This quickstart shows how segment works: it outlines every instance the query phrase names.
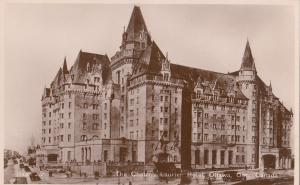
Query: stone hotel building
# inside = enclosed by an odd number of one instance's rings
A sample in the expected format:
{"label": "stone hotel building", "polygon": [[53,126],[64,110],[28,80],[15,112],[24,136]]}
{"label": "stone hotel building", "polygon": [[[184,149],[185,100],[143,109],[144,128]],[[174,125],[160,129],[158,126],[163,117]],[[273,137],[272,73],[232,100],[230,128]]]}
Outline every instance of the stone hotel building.
{"label": "stone hotel building", "polygon": [[122,34],[122,42],[117,52],[110,58],[106,55],[97,54],[80,51],[73,65],[68,68],[66,58],[49,87],[45,88],[42,97],[42,162],[46,164],[51,163],[64,164],[73,161],[83,164],[95,161],[106,161],[123,162],[127,161],[140,162],[146,165],[153,165],[153,161],[161,160],[158,154],[165,151],[169,154],[164,160],[181,164],[182,168],[191,168],[195,169],[212,168],[247,167],[256,168],[260,167],[283,168],[291,168],[292,162],[290,137],[293,117],[292,111],[287,109],[273,93],[271,84],[267,84],[258,76],[249,42],[247,41],[244,54],[241,58],[241,66],[231,73],[223,73],[194,68],[171,63],[167,54],[162,53],[160,49],[150,35],[139,7],[135,6],[128,25]]}

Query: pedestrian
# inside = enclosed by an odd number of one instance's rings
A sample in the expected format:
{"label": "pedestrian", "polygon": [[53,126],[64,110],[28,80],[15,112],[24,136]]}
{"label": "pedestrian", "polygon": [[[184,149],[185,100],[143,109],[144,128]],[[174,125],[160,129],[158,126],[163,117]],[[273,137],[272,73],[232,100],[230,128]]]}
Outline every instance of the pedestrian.
{"label": "pedestrian", "polygon": [[132,185],[132,183],[129,179],[129,185]]}
{"label": "pedestrian", "polygon": [[208,185],[212,185],[212,181],[210,177],[208,177]]}

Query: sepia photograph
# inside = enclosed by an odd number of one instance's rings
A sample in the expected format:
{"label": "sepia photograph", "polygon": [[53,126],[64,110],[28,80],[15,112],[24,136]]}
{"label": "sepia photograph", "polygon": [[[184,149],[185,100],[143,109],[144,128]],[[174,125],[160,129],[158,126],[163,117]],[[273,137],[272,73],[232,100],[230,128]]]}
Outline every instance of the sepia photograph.
{"label": "sepia photograph", "polygon": [[196,184],[210,185],[219,184],[234,185],[292,185],[298,183],[299,97],[299,33],[298,16],[299,1],[282,1],[258,3],[240,2],[226,4],[224,0],[212,3],[197,1],[192,4],[184,1],[174,4],[168,2],[153,4],[145,1],[112,3],[100,1],[85,2],[81,1],[4,1],[3,6],[3,98],[3,145],[3,171],[2,184],[62,184],[171,185]]}

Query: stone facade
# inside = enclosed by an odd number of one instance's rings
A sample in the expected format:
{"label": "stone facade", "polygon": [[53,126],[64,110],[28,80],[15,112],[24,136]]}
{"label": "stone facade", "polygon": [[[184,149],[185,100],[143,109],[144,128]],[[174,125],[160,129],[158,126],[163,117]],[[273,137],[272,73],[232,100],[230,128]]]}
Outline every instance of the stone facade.
{"label": "stone facade", "polygon": [[[182,164],[182,168],[193,168],[197,169],[210,168],[248,167],[255,168],[262,167],[291,168],[290,130],[292,123],[292,112],[286,109],[276,96],[272,92],[271,84],[267,86],[257,74],[249,43],[247,42],[241,68],[234,72],[226,74],[173,64],[152,39],[144,21],[140,8],[135,6],[126,30],[122,35],[122,42],[119,50],[110,59],[105,55],[94,54],[80,51],[74,64],[69,70],[65,61],[49,88],[45,88],[42,98],[42,148],[45,154],[44,163],[59,163],[63,164],[76,161],[83,164],[95,161],[138,162],[149,165],[162,160]],[[161,158],[160,153],[168,153],[167,157]]]}

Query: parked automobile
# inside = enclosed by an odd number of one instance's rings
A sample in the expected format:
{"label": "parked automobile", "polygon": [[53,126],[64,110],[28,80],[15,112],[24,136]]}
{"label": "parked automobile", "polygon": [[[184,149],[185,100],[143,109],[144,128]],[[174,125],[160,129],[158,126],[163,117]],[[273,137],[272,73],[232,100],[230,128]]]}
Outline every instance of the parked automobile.
{"label": "parked automobile", "polygon": [[13,177],[10,181],[11,184],[28,184],[27,178],[25,177]]}
{"label": "parked automobile", "polygon": [[222,178],[223,178],[223,181],[226,182],[241,181],[246,180],[246,176],[241,173],[240,173],[237,171],[225,171]]}
{"label": "parked automobile", "polygon": [[63,169],[61,169],[57,171],[59,172],[57,173],[65,173],[67,172]]}
{"label": "parked automobile", "polygon": [[31,172],[30,168],[28,166],[24,166],[24,170],[27,172]]}
{"label": "parked automobile", "polygon": [[41,179],[36,172],[34,172],[30,174],[30,177],[31,181],[40,181]]}

